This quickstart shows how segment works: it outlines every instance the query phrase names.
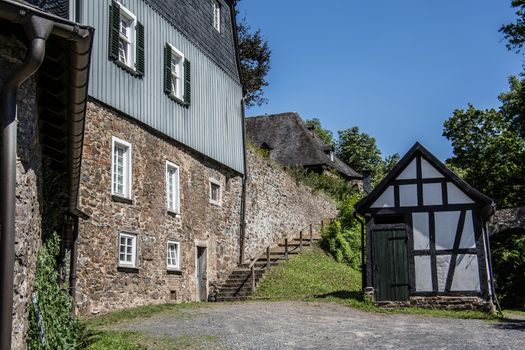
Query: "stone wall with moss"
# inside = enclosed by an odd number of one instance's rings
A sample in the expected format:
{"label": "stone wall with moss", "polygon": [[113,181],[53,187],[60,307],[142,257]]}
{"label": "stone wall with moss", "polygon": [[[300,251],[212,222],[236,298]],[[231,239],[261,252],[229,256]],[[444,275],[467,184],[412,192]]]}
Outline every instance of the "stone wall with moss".
{"label": "stone wall with moss", "polygon": [[[17,95],[18,141],[17,147],[18,151],[16,173],[16,225],[15,248],[14,291],[12,349],[22,350],[27,348],[25,340],[28,328],[28,303],[30,302],[36,267],[37,252],[41,244],[42,220],[41,196],[42,192],[42,154],[38,134],[37,93],[36,88],[36,80],[34,76],[21,85]],[[12,72],[15,67],[21,64],[25,56],[26,46],[14,37],[0,35],[0,89],[2,88],[8,74]]]}

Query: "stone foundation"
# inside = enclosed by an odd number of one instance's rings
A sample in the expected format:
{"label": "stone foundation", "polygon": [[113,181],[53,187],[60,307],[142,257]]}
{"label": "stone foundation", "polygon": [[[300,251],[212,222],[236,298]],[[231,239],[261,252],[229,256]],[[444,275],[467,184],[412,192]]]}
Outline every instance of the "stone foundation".
{"label": "stone foundation", "polygon": [[[26,349],[26,338],[28,327],[28,307],[30,302],[36,267],[37,252],[41,244],[42,220],[41,198],[42,192],[42,156],[38,134],[37,96],[35,75],[21,85],[17,95],[18,141],[18,154],[16,172],[16,226],[15,249],[14,289],[12,349],[21,350]],[[0,90],[8,74],[12,72],[15,67],[21,64],[25,56],[26,47],[17,38],[0,35]]]}
{"label": "stone foundation", "polygon": [[414,307],[453,310],[473,310],[489,312],[494,312],[494,307],[492,303],[479,297],[443,296],[425,297],[413,296],[406,302],[399,301],[387,302],[387,301],[375,303],[379,306],[385,308]]}

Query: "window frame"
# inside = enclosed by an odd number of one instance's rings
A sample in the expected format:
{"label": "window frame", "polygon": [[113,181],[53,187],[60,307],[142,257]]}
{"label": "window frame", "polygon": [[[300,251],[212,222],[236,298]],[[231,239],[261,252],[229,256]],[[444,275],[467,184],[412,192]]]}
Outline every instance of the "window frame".
{"label": "window frame", "polygon": [[[138,244],[138,236],[137,234],[124,231],[119,231],[118,235],[117,250],[118,267],[129,268],[137,268],[137,260]],[[121,260],[121,238],[123,237],[132,239],[132,243],[131,262]],[[125,254],[127,255],[127,251]]]}
{"label": "window frame", "polygon": [[[172,271],[180,271],[181,269],[181,245],[179,241],[172,240],[168,240],[166,246],[166,266],[167,270]],[[170,264],[169,259],[170,261],[169,254],[168,256],[170,245],[175,245],[176,247],[176,255],[177,253],[176,260],[176,265]]]}
{"label": "window frame", "polygon": [[[171,97],[183,103],[185,102],[185,74],[186,74],[184,65],[185,57],[183,53],[179,50],[172,44],[168,43],[171,50],[171,56],[170,69],[171,73],[170,97]],[[177,58],[179,59],[178,66],[180,70],[180,75],[177,80],[178,80],[177,88],[178,94],[173,89],[173,81],[174,75],[172,63]]]}
{"label": "window frame", "polygon": [[212,0],[213,17],[212,24],[215,30],[219,33],[221,33],[221,10],[222,6],[218,0]]}
{"label": "window frame", "polygon": [[[111,194],[118,197],[127,199],[131,199],[132,195],[132,147],[131,143],[114,136],[112,136],[111,159]],[[123,168],[123,177],[124,181],[123,186],[123,193],[116,192],[114,179],[115,175],[115,146],[119,146],[127,149],[126,150]]]}
{"label": "window frame", "polygon": [[[210,178],[209,181],[209,203],[218,206],[222,206],[222,183],[217,180],[213,178]],[[212,198],[212,192],[213,194],[212,188],[213,190],[213,185],[215,185],[219,187],[219,198],[216,200]]]}
{"label": "window frame", "polygon": [[[166,205],[167,211],[177,214],[181,215],[180,196],[180,166],[176,165],[176,164],[166,160],[165,169],[166,201]],[[174,183],[175,187],[174,199],[174,203],[173,207],[170,207],[170,203],[169,198],[170,195],[169,190],[169,176],[170,178],[169,169],[176,169]]]}
{"label": "window frame", "polygon": [[131,24],[129,28],[130,32],[130,38],[123,38],[123,35],[121,31],[121,23],[119,23],[119,45],[121,39],[128,41],[127,49],[129,49],[127,62],[122,61],[120,58],[120,54],[119,52],[118,62],[119,62],[135,72],[137,71],[136,68],[137,59],[136,55],[137,49],[137,32],[136,28],[138,23],[136,15],[124,6],[121,2],[117,1],[117,4],[119,8],[121,20],[124,18],[131,20]]}

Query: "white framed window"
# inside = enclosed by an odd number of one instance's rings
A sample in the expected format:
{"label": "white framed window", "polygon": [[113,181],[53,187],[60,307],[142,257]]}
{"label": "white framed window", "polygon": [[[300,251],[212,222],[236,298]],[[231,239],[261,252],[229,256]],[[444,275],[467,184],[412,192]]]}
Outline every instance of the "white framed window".
{"label": "white framed window", "polygon": [[121,197],[131,199],[131,177],[132,173],[131,158],[131,144],[123,140],[113,137],[112,140],[112,194]]}
{"label": "white framed window", "polygon": [[222,187],[220,182],[214,179],[209,179],[209,203],[219,206],[223,205],[222,204]]}
{"label": "white framed window", "polygon": [[180,243],[175,241],[168,241],[167,244],[167,252],[166,257],[167,269],[170,270],[180,270]]}
{"label": "white framed window", "polygon": [[135,58],[136,46],[136,31],[137,19],[135,15],[121,4],[118,4],[120,13],[119,36],[119,53],[118,57],[119,61],[127,66],[132,69],[135,69],[136,57]]}
{"label": "white framed window", "polygon": [[171,60],[170,64],[171,70],[171,95],[176,98],[182,101],[184,98],[184,59],[185,61],[184,54],[172,45],[170,43],[171,51]]}
{"label": "white framed window", "polygon": [[168,161],[166,161],[166,189],[167,207],[168,211],[180,214],[180,167]]}
{"label": "white framed window", "polygon": [[126,267],[136,267],[137,240],[137,235],[123,232],[119,232],[119,266]]}
{"label": "white framed window", "polygon": [[213,26],[219,33],[221,30],[221,23],[220,25],[221,19],[221,7],[220,3],[216,0],[212,0],[213,10]]}

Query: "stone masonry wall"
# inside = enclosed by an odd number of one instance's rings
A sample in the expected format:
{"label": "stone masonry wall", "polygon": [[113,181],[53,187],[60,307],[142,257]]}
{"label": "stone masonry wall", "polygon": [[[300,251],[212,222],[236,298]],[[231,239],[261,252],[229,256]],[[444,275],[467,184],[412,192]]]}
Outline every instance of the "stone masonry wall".
{"label": "stone masonry wall", "polygon": [[[28,328],[28,309],[36,268],[37,251],[41,244],[41,228],[42,218],[41,214],[42,158],[38,136],[36,88],[36,81],[34,76],[22,84],[17,94],[18,140],[18,154],[16,174],[17,181],[16,188],[16,227],[15,250],[13,328],[12,349],[21,350],[26,349],[26,336]],[[7,76],[16,66],[20,65],[25,56],[26,48],[20,41],[13,37],[0,35],[0,90]]]}
{"label": "stone masonry wall", "polygon": [[[196,245],[207,246],[209,290],[237,265],[239,257],[239,230],[242,177],[237,174],[171,140],[95,101],[88,102],[84,143],[80,201],[80,207],[90,218],[80,222],[78,245],[78,275],[76,300],[82,313],[95,313],[147,304],[196,300]],[[111,157],[112,135],[132,144],[132,203],[123,203],[113,199],[111,193]],[[165,164],[167,160],[180,166],[180,193],[181,215],[175,215],[166,210]],[[136,233],[138,238],[137,270],[118,269],[118,231]],[[181,245],[181,270],[177,272],[167,271],[166,250],[168,240],[178,241]],[[222,184],[222,207],[209,203],[209,178],[213,178]]]}
{"label": "stone masonry wall", "polygon": [[322,194],[313,193],[312,189],[301,184],[297,184],[294,179],[277,166],[273,164],[268,160],[257,156],[252,150],[247,149],[247,165],[248,169],[246,211],[246,218],[245,261],[255,257],[262,252],[266,246],[282,241],[286,235],[298,236],[300,230],[310,223],[319,223],[322,219],[333,218],[337,215],[337,209],[335,203]]}

